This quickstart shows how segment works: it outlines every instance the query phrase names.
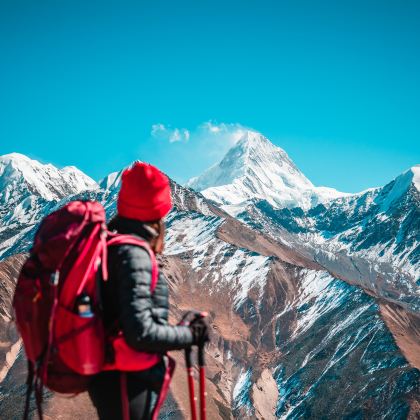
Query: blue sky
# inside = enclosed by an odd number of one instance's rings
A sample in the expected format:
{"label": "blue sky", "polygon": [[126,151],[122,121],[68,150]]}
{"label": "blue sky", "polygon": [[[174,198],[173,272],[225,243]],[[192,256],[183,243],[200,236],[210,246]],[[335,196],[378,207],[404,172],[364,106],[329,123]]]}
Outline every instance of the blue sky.
{"label": "blue sky", "polygon": [[[0,154],[16,151],[61,166],[74,164],[96,180],[136,159],[150,161],[181,182],[200,172],[220,158],[230,145],[228,136],[205,135],[208,122],[234,128],[239,124],[259,131],[285,150],[312,182],[346,191],[355,191],[384,184],[420,159],[420,1],[248,1],[122,1],[1,1],[0,7]],[[176,128],[180,134],[178,141],[172,141]],[[161,124],[167,130],[156,135]]]}

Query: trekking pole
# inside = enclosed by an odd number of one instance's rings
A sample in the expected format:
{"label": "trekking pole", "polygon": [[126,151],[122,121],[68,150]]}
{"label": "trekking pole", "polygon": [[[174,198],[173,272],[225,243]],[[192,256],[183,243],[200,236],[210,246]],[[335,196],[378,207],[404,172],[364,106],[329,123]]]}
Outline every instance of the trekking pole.
{"label": "trekking pole", "polygon": [[[206,420],[206,402],[205,379],[205,368],[204,349],[204,345],[200,345],[198,349],[199,379],[200,411],[200,420]],[[197,413],[195,392],[194,387],[193,375],[192,358],[191,356],[192,350],[191,346],[185,350],[185,355],[187,371],[187,376],[189,392],[191,415],[192,420],[197,420]],[[207,312],[188,311],[184,315],[178,325],[190,325],[194,319],[207,317]]]}
{"label": "trekking pole", "polygon": [[200,391],[200,420],[206,420],[206,396],[207,394],[205,388],[205,362],[204,349],[204,345],[200,345],[198,349],[198,355],[199,373],[200,383],[199,381]]}
{"label": "trekking pole", "polygon": [[191,416],[192,420],[197,420],[196,401],[194,388],[193,375],[193,371],[191,353],[192,349],[191,348],[187,348],[186,350],[185,348],[185,354],[187,370],[188,385],[189,391],[190,402]]}

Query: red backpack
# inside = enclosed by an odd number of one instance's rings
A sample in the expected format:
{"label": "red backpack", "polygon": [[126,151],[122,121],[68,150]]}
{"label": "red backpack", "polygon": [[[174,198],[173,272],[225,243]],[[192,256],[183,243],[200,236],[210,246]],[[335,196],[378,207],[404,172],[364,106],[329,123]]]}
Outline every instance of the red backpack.
{"label": "red backpack", "polygon": [[[19,275],[13,302],[17,326],[22,338],[28,361],[28,385],[25,416],[29,415],[29,399],[34,385],[38,412],[42,418],[41,406],[43,385],[54,391],[65,393],[78,393],[86,391],[90,377],[104,370],[137,371],[149,368],[161,360],[160,355],[135,351],[127,345],[121,331],[112,335],[104,330],[101,313],[99,281],[107,281],[107,250],[110,245],[132,244],[143,247],[148,251],[152,262],[151,292],[156,288],[158,269],[154,254],[147,243],[133,236],[111,233],[106,229],[104,208],[97,202],[73,201],[46,217],[42,222],[35,236],[33,248]],[[91,309],[87,316],[78,312],[78,301],[87,297]]]}

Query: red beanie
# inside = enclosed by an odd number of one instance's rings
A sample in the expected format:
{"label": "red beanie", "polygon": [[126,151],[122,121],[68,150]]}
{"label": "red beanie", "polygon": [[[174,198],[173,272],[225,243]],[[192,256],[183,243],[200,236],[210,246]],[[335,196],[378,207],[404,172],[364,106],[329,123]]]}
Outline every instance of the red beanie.
{"label": "red beanie", "polygon": [[171,193],[168,179],[162,172],[152,165],[140,162],[135,162],[133,166],[125,170],[122,175],[121,187],[118,197],[117,206],[118,214],[123,217],[145,221],[153,221],[161,219],[171,210],[172,206]]}

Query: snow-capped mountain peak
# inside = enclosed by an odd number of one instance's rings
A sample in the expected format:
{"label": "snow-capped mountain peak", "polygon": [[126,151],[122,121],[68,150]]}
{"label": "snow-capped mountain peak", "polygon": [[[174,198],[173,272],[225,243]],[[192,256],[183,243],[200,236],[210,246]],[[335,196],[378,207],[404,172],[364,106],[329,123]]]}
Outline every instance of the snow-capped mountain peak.
{"label": "snow-capped mountain peak", "polygon": [[376,204],[380,205],[383,212],[387,211],[389,207],[403,196],[408,192],[413,189],[420,192],[420,165],[415,165],[407,170],[401,174],[388,184],[381,189],[378,195],[375,200]]}
{"label": "snow-capped mountain peak", "polygon": [[221,161],[207,170],[201,176],[191,179],[186,185],[197,190],[204,190],[208,188],[227,185],[242,177],[258,179],[265,184],[273,185],[277,182],[281,184],[297,184],[309,188],[313,187],[312,183],[303,175],[293,163],[283,149],[272,144],[269,140],[259,133],[248,130],[227,153]]}
{"label": "snow-capped mountain peak", "polygon": [[201,192],[207,197],[225,206],[228,211],[235,212],[244,207],[249,200],[262,199],[266,200],[275,207],[298,207],[307,208],[330,199],[345,195],[331,188],[315,187],[296,166],[284,150],[273,144],[260,133],[248,130],[226,154],[221,161],[204,172],[201,176],[191,179],[186,185],[191,188]]}
{"label": "snow-capped mountain peak", "polygon": [[416,189],[420,191],[420,164],[418,164],[410,168],[408,172],[411,172],[412,176],[412,183],[415,187]]}
{"label": "snow-capped mountain peak", "polygon": [[111,173],[99,181],[99,185],[101,189],[106,190],[110,190],[114,188],[118,188],[120,183],[123,171],[123,170]]}
{"label": "snow-capped mountain peak", "polygon": [[30,162],[31,160],[29,157],[23,154],[15,152],[14,152],[0,156],[0,161],[8,160],[13,161],[23,161]]}
{"label": "snow-capped mountain peak", "polygon": [[26,191],[50,201],[53,200],[58,200],[69,195],[93,188],[97,188],[97,183],[92,179],[74,166],[69,166],[59,169],[51,164],[43,164],[20,153],[10,153],[0,157],[0,184],[1,188],[0,201],[3,195],[9,199],[11,194],[19,193],[23,195]]}

